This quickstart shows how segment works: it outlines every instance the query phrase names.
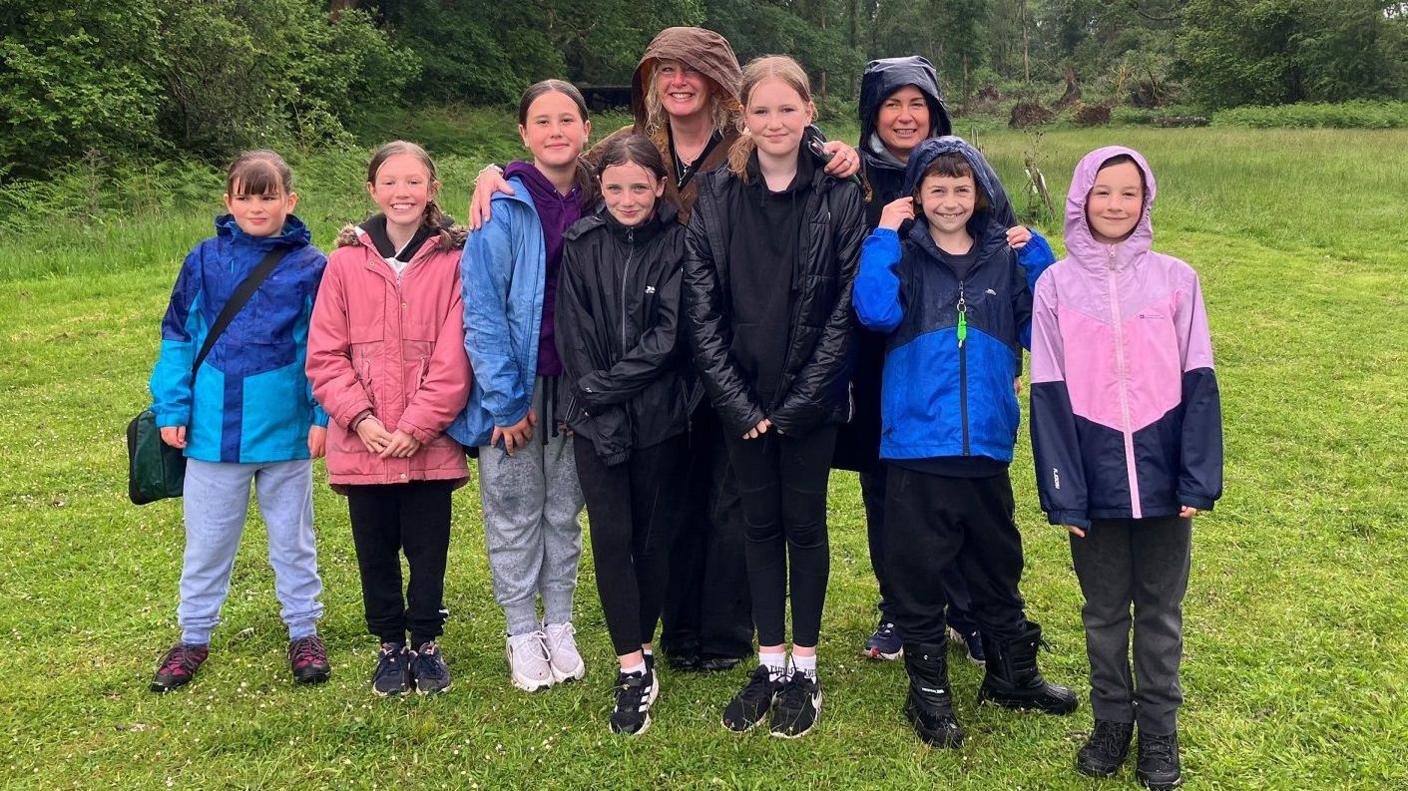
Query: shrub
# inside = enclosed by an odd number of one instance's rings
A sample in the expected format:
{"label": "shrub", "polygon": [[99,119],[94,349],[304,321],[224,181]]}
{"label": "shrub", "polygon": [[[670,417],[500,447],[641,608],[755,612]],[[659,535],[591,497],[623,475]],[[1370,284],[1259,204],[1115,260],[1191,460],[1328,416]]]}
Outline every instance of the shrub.
{"label": "shrub", "polygon": [[1264,128],[1366,128],[1371,129],[1408,128],[1408,102],[1351,101],[1337,104],[1323,104],[1305,103],[1269,107],[1259,106],[1248,106],[1219,111],[1212,116],[1213,126]]}

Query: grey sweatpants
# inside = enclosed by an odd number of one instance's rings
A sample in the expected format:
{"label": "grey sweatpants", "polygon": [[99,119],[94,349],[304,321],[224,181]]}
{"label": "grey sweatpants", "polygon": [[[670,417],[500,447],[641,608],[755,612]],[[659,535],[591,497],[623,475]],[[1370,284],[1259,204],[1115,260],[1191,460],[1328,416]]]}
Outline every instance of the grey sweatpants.
{"label": "grey sweatpants", "polygon": [[[1086,603],[1082,610],[1091,674],[1091,703],[1095,718],[1127,723],[1136,721],[1142,733],[1164,735],[1176,732],[1176,712],[1184,698],[1178,675],[1182,654],[1182,602],[1187,589],[1191,556],[1192,519],[1168,517],[1095,521],[1084,538],[1070,537],[1075,568]],[[1133,682],[1130,670],[1131,604],[1133,608]]]}
{"label": "grey sweatpants", "polygon": [[557,415],[545,416],[542,403],[543,383],[541,376],[536,384],[533,407],[540,420],[528,445],[509,456],[501,446],[480,446],[478,459],[479,479],[488,555],[496,601],[504,608],[510,637],[539,629],[536,597],[542,597],[545,623],[564,623],[571,620],[581,548],[581,527],[578,520],[584,501],[577,475],[571,437],[560,432],[553,436],[553,427],[546,423]]}

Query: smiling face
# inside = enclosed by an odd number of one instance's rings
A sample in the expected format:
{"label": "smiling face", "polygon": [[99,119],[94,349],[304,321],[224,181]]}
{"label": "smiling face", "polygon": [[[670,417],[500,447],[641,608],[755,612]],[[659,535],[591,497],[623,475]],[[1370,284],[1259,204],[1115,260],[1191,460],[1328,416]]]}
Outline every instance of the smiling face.
{"label": "smiling face", "polygon": [[1086,217],[1095,239],[1103,243],[1112,244],[1123,240],[1135,229],[1143,213],[1144,193],[1142,175],[1137,165],[1127,160],[1116,164],[1107,166],[1098,171],[1095,182],[1088,195],[1086,206]]}
{"label": "smiling face", "polygon": [[973,178],[969,175],[959,176],[932,174],[925,176],[919,189],[920,202],[931,231],[942,235],[955,234],[966,229],[967,224],[974,214],[977,203],[977,189]]}
{"label": "smiling face", "polygon": [[916,86],[907,85],[890,94],[881,104],[876,119],[876,131],[885,147],[896,157],[902,161],[906,161],[913,148],[930,135],[930,108],[925,96]]}
{"label": "smiling face", "polygon": [[600,176],[601,192],[607,209],[617,221],[626,226],[635,226],[644,222],[651,216],[656,202],[664,192],[665,180],[656,178],[644,167],[631,161],[619,164],[606,167]]}
{"label": "smiling face", "polygon": [[699,113],[708,113],[713,83],[700,72],[679,61],[666,59],[659,62],[654,71],[655,89],[662,108],[669,116],[679,118],[691,117]]}
{"label": "smiling face", "polygon": [[367,184],[368,192],[386,217],[388,224],[408,228],[418,227],[422,221],[428,204],[437,194],[440,184],[432,178],[428,168],[420,158],[410,153],[394,154],[385,159],[378,168],[373,180]]}
{"label": "smiling face", "polygon": [[761,154],[780,159],[795,155],[800,145],[804,131],[814,118],[814,105],[805,99],[795,88],[779,77],[769,77],[758,83],[749,92],[744,114],[745,123]]}
{"label": "smiling face", "polygon": [[297,194],[279,189],[254,195],[246,191],[244,183],[236,180],[229,193],[224,194],[224,203],[240,230],[251,236],[264,237],[280,234],[287,218],[293,212],[298,200]]}
{"label": "smiling face", "polygon": [[574,165],[590,134],[590,122],[585,120],[574,100],[566,94],[554,90],[541,94],[528,106],[523,123],[518,128],[523,143],[532,153],[536,166],[559,169]]}

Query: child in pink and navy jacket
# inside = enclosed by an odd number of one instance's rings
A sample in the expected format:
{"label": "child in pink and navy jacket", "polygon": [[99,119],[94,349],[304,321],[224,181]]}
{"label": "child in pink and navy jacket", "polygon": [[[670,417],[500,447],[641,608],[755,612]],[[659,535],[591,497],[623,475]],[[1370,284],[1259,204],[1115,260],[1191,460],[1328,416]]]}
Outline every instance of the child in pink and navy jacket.
{"label": "child in pink and navy jacket", "polygon": [[[1179,259],[1153,252],[1150,212],[1157,189],[1152,171],[1140,153],[1120,146],[1091,151],[1077,166],[1066,202],[1065,241],[1068,253],[1038,279],[1033,306],[1031,429],[1041,506],[1052,523],[1068,527],[1076,573],[1086,602],[1082,611],[1090,665],[1095,729],[1077,756],[1077,770],[1091,776],[1112,776],[1124,761],[1136,723],[1140,732],[1136,776],[1148,788],[1175,788],[1181,781],[1175,715],[1181,703],[1182,601],[1188,583],[1193,515],[1212,508],[1222,491],[1221,413],[1206,314],[1196,271]],[[1129,657],[1133,627],[1133,677]]]}
{"label": "child in pink and navy jacket", "polygon": [[[420,146],[398,140],[380,147],[369,164],[367,189],[382,211],[360,225],[345,227],[329,260],[310,326],[307,371],[317,399],[330,415],[327,462],[330,485],[347,496],[368,628],[382,642],[371,686],[377,695],[397,695],[414,689],[423,694],[448,690],[451,678],[437,641],[445,619],[442,597],[450,533],[452,490],[468,481],[468,469],[462,447],[443,432],[466,404],[472,374],[464,351],[459,261],[465,235],[434,203],[439,186],[433,162]],[[403,601],[400,556],[405,553],[410,574]]]}

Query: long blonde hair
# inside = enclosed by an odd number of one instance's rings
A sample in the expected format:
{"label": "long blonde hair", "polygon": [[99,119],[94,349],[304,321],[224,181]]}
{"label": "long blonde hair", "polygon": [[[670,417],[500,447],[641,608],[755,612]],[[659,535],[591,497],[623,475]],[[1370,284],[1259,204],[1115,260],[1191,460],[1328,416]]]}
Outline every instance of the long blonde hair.
{"label": "long blonde hair", "polygon": [[[787,56],[769,55],[752,59],[744,69],[740,93],[740,100],[745,113],[752,92],[760,83],[773,78],[779,79],[795,90],[807,105],[812,105],[812,96],[808,76],[797,61]],[[748,179],[747,164],[756,149],[756,142],[747,128],[742,114],[739,114],[738,125],[741,135],[729,151],[729,169],[746,183]]]}

